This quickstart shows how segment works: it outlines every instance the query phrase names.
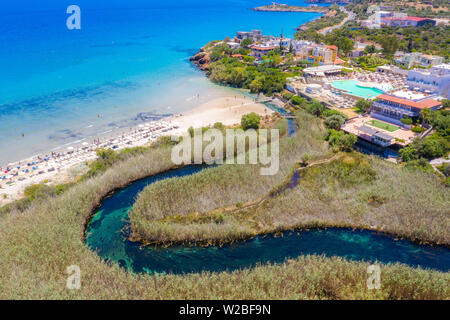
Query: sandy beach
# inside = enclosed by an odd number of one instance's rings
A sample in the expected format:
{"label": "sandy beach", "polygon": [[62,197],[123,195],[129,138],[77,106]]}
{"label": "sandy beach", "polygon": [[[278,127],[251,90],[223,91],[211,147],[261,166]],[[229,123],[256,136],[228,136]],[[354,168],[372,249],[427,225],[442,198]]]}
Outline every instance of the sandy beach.
{"label": "sandy beach", "polygon": [[1,168],[0,181],[0,206],[19,199],[23,197],[25,188],[31,185],[44,182],[50,185],[70,182],[87,169],[87,163],[96,159],[96,149],[101,148],[109,148],[120,150],[128,147],[145,146],[149,145],[161,136],[166,135],[186,135],[189,127],[202,127],[212,125],[216,122],[221,122],[225,125],[239,124],[241,119],[242,115],[254,112],[262,116],[269,115],[274,112],[262,104],[255,102],[252,98],[241,95],[230,95],[211,100],[190,111],[157,121],[152,121],[140,124],[138,126],[111,132],[100,137],[90,143],[86,141],[78,145],[74,144],[60,152],[49,152],[43,155],[24,160],[11,163]]}
{"label": "sandy beach", "polygon": [[232,125],[240,123],[242,115],[254,112],[262,116],[273,114],[273,111],[262,104],[256,103],[251,98],[243,96],[229,96],[225,97],[214,99],[192,110],[185,113],[179,117],[173,117],[168,120],[176,121],[180,128],[180,131],[186,132],[191,125],[194,128],[212,125],[216,122],[221,122],[225,125]]}

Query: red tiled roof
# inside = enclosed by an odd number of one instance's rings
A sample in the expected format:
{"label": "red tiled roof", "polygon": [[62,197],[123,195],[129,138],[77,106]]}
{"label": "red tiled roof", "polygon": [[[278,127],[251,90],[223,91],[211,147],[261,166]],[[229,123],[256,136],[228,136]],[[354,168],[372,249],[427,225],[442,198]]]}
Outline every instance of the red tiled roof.
{"label": "red tiled roof", "polygon": [[339,58],[337,58],[336,60],[335,58],[334,64],[341,64],[345,63],[345,61]]}
{"label": "red tiled roof", "polygon": [[418,17],[411,17],[409,16],[404,19],[409,20],[416,21],[418,22],[426,20],[431,20],[433,19]]}
{"label": "red tiled roof", "polygon": [[334,45],[329,45],[328,47],[329,49],[338,50],[338,47]]}
{"label": "red tiled roof", "polygon": [[412,107],[413,108],[420,109],[431,108],[436,107],[441,105],[441,102],[438,101],[434,99],[429,99],[418,102],[413,101],[383,94],[377,97],[380,99],[400,104]]}

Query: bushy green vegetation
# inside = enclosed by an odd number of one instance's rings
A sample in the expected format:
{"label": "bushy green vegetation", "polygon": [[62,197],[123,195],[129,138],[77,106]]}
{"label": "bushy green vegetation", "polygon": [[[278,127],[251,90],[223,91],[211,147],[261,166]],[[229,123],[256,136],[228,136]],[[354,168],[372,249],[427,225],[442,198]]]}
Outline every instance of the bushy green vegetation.
{"label": "bushy green vegetation", "polygon": [[357,58],[353,60],[356,66],[357,66],[365,70],[375,72],[377,66],[385,65],[390,63],[390,60],[384,59],[378,56],[374,55],[367,55],[365,56],[357,57]]}
{"label": "bushy green vegetation", "polygon": [[353,134],[346,134],[345,132],[332,129],[330,129],[327,134],[325,138],[326,141],[328,141],[331,147],[335,152],[340,151],[351,151],[357,141],[357,137]]}
{"label": "bushy green vegetation", "polygon": [[207,73],[210,79],[215,82],[228,85],[235,87],[249,89],[254,93],[262,92],[268,95],[270,95],[276,92],[283,92],[286,81],[286,79],[289,75],[272,66],[271,67],[272,62],[264,63],[258,66],[256,66],[242,62],[235,58],[231,58],[227,56],[223,56],[220,60],[214,62],[210,65]]}
{"label": "bushy green vegetation", "polygon": [[66,191],[72,184],[50,185],[43,183],[32,185],[24,189],[24,197],[21,199],[0,207],[0,215],[8,213],[15,211],[19,211],[21,212],[27,209],[31,206],[33,202],[46,200],[52,197],[56,197]]}
{"label": "bushy green vegetation", "polygon": [[355,105],[359,112],[364,113],[368,112],[372,106],[373,104],[373,100],[362,99],[358,101],[357,101],[356,105]]}
{"label": "bushy green vegetation", "polygon": [[316,42],[317,43],[324,43],[328,45],[336,45],[340,53],[344,55],[348,55],[351,50],[353,49],[355,42],[354,40],[345,35],[344,29],[337,29],[324,35],[312,29],[309,29],[304,31],[302,30],[296,33],[296,39],[303,39]]}
{"label": "bushy green vegetation", "polygon": [[341,127],[345,122],[345,117],[344,117],[341,115],[332,115],[328,117],[327,117],[324,122],[325,126],[330,129],[339,130]]}
{"label": "bushy green vegetation", "polygon": [[104,173],[105,171],[116,163],[120,162],[132,157],[146,153],[153,149],[161,147],[168,147],[172,146],[176,144],[169,136],[163,136],[153,143],[151,147],[140,147],[126,148],[118,152],[112,149],[98,149],[97,154],[98,158],[89,165],[89,171],[84,175],[82,179],[87,179],[100,174]]}
{"label": "bushy green vegetation", "polygon": [[253,129],[255,130],[259,129],[260,123],[261,120],[259,115],[253,112],[242,116],[241,121],[241,125],[244,131],[245,130]]}
{"label": "bushy green vegetation", "polygon": [[[217,61],[221,59],[225,56],[230,56],[236,54],[247,55],[251,51],[247,48],[231,49],[227,44],[223,43],[224,44],[217,44],[215,45],[211,48],[209,48],[210,52],[210,58],[212,62],[213,62]],[[206,47],[203,48],[206,49]]]}
{"label": "bushy green vegetation", "polygon": [[[402,160],[407,162],[417,160],[424,158],[429,160],[447,155],[450,151],[450,110],[443,109],[433,112],[427,112],[422,116],[424,124],[427,123],[435,129],[435,133],[421,140],[416,139],[413,143],[401,149],[400,154]],[[448,102],[444,100],[443,104],[447,104]]]}

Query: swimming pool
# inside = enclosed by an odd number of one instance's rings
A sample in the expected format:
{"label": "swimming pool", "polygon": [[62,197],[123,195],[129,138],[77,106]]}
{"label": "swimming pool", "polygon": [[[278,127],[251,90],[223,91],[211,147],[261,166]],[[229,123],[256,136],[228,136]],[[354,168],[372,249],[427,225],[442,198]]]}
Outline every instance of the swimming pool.
{"label": "swimming pool", "polygon": [[346,91],[350,94],[367,99],[375,98],[383,93],[383,91],[379,89],[371,87],[366,87],[359,85],[357,80],[337,80],[339,81],[334,81],[332,82],[332,86],[338,89],[341,89]]}

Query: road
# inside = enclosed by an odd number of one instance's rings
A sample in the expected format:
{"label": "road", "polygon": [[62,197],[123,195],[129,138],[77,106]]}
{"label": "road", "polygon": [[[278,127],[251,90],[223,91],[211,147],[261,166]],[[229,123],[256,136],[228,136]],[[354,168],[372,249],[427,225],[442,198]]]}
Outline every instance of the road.
{"label": "road", "polygon": [[330,32],[331,32],[335,29],[342,27],[347,21],[352,20],[355,18],[355,14],[353,12],[349,11],[347,11],[343,6],[339,6],[340,10],[345,12],[347,15],[347,17],[340,23],[336,25],[329,27],[325,28],[319,32],[324,35],[325,35]]}

